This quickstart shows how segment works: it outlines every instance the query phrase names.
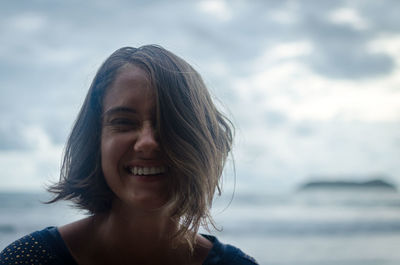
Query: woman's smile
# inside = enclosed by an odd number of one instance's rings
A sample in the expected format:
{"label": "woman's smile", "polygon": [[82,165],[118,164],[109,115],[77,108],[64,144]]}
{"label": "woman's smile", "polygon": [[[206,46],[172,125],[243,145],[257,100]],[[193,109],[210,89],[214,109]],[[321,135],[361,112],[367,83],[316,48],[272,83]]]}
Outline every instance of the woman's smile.
{"label": "woman's smile", "polygon": [[162,174],[166,172],[166,167],[162,166],[156,166],[158,167],[152,166],[153,167],[138,166],[134,166],[132,167],[128,167],[127,169],[131,174],[141,176],[147,176],[158,175]]}
{"label": "woman's smile", "polygon": [[163,181],[165,180],[167,171],[167,167],[163,166],[129,166],[125,168],[128,174],[128,175],[138,181],[143,182],[152,182]]}

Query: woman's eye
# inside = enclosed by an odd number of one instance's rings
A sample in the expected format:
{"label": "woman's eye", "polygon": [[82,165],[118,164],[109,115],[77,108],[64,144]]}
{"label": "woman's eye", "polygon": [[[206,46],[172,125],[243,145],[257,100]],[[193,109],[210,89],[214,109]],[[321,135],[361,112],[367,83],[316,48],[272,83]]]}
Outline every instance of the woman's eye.
{"label": "woman's eye", "polygon": [[113,119],[108,122],[108,125],[118,130],[129,130],[137,128],[139,126],[139,122],[130,119],[126,119],[116,118],[118,119]]}
{"label": "woman's eye", "polygon": [[129,124],[127,125],[133,124],[133,121],[126,119],[114,119],[110,121],[112,122],[110,123],[115,124]]}

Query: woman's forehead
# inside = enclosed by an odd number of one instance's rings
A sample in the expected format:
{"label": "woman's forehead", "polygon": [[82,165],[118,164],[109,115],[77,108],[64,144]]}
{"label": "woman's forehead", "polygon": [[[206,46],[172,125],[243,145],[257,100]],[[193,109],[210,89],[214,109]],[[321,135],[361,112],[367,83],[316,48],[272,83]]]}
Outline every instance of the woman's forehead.
{"label": "woman's forehead", "polygon": [[117,83],[126,83],[135,84],[133,83],[143,86],[149,86],[150,88],[151,84],[150,79],[148,73],[140,67],[133,64],[127,63],[120,68],[117,73],[113,83],[111,87]]}
{"label": "woman's forehead", "polygon": [[145,102],[155,104],[155,90],[151,84],[150,80],[147,73],[141,68],[131,64],[127,64],[121,68],[116,77],[114,81],[109,88],[104,97],[103,102],[103,111],[107,111],[108,108],[113,107],[130,105],[135,104],[141,104]]}

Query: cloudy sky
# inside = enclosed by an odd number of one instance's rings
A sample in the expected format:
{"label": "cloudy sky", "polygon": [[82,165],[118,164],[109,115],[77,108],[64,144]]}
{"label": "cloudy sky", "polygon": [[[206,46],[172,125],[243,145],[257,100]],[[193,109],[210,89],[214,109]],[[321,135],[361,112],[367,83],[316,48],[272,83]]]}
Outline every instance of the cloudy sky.
{"label": "cloudy sky", "polygon": [[[95,72],[103,60],[112,52],[122,46],[139,46],[145,44],[159,44],[186,59],[201,73],[215,96],[219,99],[237,126],[235,149],[236,181],[239,189],[278,191],[289,190],[305,180],[319,178],[366,179],[381,175],[400,185],[400,28],[400,1],[319,1],[142,1],[54,1],[46,0],[12,1],[0,2],[0,190],[41,190],[45,181],[57,179],[62,150],[67,136]],[[232,179],[228,170],[226,176],[228,185]]]}

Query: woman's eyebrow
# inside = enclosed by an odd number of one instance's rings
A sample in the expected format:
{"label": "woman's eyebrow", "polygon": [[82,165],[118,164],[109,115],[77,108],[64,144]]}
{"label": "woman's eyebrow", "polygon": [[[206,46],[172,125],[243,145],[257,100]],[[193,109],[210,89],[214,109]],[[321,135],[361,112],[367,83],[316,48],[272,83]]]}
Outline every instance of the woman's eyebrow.
{"label": "woman's eyebrow", "polygon": [[102,117],[112,115],[118,113],[128,113],[135,114],[138,112],[135,109],[127,107],[119,106],[117,107],[111,108],[104,113],[103,113]]}

